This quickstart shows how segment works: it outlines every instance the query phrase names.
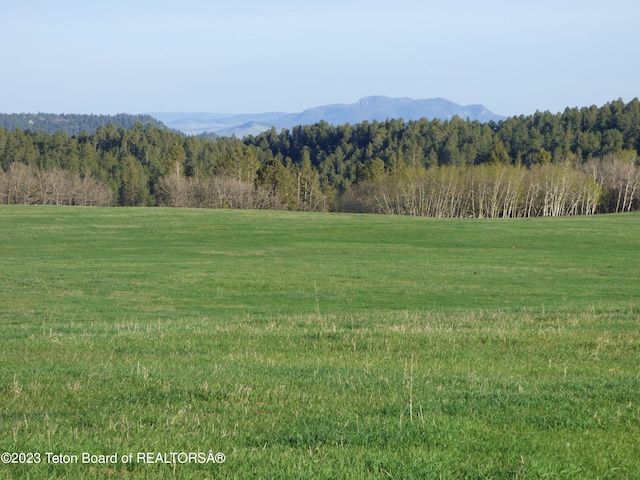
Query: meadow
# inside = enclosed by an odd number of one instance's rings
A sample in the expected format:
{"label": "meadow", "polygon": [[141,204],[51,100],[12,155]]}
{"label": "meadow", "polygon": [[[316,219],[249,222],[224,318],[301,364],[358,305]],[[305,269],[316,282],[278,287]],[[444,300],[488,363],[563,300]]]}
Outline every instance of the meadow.
{"label": "meadow", "polygon": [[640,478],[640,214],[500,220],[458,219],[453,220],[377,215],[317,214],[291,212],[132,208],[1,206],[0,219],[0,478],[239,478],[450,478],[488,479],[513,478]]}

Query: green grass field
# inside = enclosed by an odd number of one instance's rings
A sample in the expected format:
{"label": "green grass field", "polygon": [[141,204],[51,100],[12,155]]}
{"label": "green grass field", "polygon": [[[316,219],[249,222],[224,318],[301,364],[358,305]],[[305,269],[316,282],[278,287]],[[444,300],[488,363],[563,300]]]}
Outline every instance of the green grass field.
{"label": "green grass field", "polygon": [[[0,478],[356,478],[640,478],[640,214],[506,220],[443,220],[403,217],[251,211],[26,207],[0,207],[0,454]],[[225,463],[208,462],[208,451],[225,453]],[[94,456],[95,462],[83,463],[83,452]]]}

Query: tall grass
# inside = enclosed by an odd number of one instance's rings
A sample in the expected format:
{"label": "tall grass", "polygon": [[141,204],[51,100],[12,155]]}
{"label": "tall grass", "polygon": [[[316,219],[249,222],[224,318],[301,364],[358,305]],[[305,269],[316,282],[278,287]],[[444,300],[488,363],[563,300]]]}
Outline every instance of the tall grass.
{"label": "tall grass", "polygon": [[461,220],[449,221],[396,217],[235,211],[14,207],[0,209],[0,452],[33,452],[75,455],[151,452],[224,452],[225,463],[187,464],[0,464],[0,478],[319,478],[637,478],[640,465],[640,391],[639,348],[640,224],[638,215],[496,221]]}

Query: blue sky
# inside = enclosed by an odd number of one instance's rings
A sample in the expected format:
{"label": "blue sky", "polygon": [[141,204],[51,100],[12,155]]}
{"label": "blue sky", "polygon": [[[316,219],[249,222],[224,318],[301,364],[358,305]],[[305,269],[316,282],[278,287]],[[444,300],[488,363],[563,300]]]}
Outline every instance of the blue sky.
{"label": "blue sky", "polygon": [[541,0],[429,1],[405,0],[218,1],[114,0],[108,1],[65,0],[33,0],[0,6],[0,92],[0,112],[94,113],[195,112],[256,113],[271,111],[297,112],[318,105],[354,102],[367,95],[419,98],[443,97],[461,104],[482,104],[502,115],[530,114],[538,110],[562,111],[565,107],[599,105],[618,98],[628,101],[640,95],[640,31],[637,27],[640,5],[636,0]]}

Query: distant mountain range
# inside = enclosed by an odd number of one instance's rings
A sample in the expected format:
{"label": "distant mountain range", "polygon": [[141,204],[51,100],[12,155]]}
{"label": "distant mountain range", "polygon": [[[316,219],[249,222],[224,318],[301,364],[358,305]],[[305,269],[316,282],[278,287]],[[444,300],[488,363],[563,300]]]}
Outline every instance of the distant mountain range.
{"label": "distant mountain range", "polygon": [[503,120],[507,117],[495,114],[482,105],[471,105],[463,106],[442,98],[415,100],[408,98],[393,98],[382,96],[369,96],[351,104],[335,104],[311,108],[299,113],[291,113],[273,112],[258,114],[187,113],[148,113],[171,128],[192,135],[196,135],[206,132],[214,133],[221,136],[236,136],[241,138],[247,135],[256,135],[273,127],[279,130],[283,128],[292,128],[298,125],[310,125],[323,120],[333,125],[354,124],[366,121],[384,121],[388,119],[418,120],[422,118],[447,120],[457,116],[463,119],[477,120],[483,122]]}

